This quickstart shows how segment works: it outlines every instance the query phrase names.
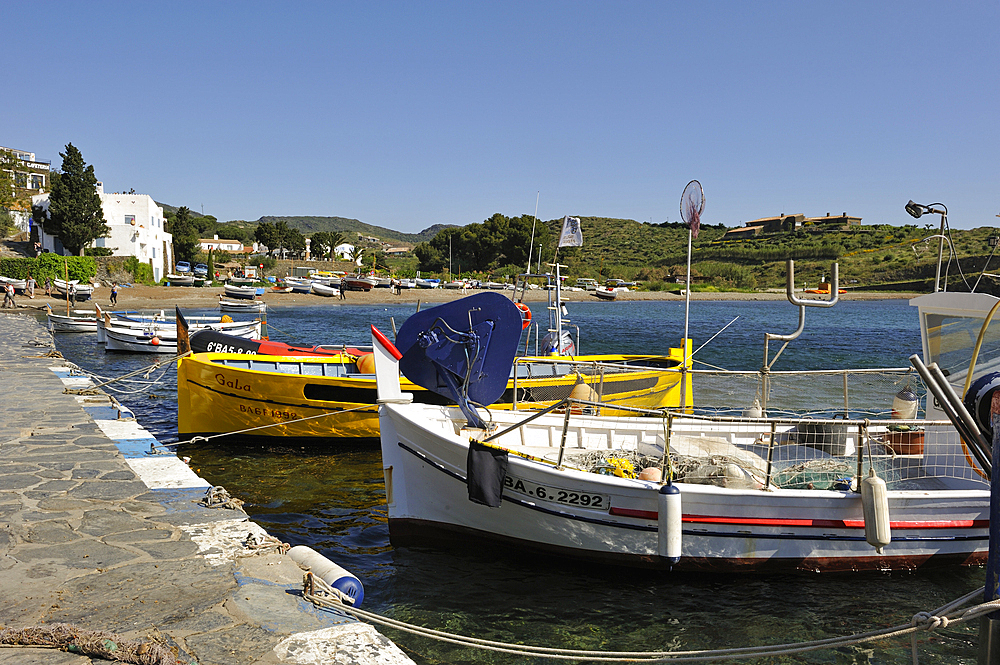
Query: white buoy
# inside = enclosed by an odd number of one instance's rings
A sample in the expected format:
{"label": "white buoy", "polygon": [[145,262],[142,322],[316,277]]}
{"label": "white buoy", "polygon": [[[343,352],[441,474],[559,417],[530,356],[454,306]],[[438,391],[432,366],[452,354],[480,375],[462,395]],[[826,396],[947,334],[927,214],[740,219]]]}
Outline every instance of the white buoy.
{"label": "white buoy", "polygon": [[352,606],[356,607],[360,606],[364,596],[363,586],[359,579],[349,572],[308,546],[299,545],[291,548],[287,554],[302,568],[310,570],[314,576],[318,577],[334,588],[338,589],[353,601]]}
{"label": "white buoy", "polygon": [[881,554],[884,547],[891,543],[891,533],[886,484],[884,480],[874,475],[874,470],[870,470],[870,476],[863,479],[861,486],[861,496],[865,526],[866,541],[875,548],[877,553]]}
{"label": "white buoy", "polygon": [[672,564],[676,564],[681,557],[682,543],[682,500],[679,488],[671,484],[661,486],[658,496],[658,555],[666,559]]}

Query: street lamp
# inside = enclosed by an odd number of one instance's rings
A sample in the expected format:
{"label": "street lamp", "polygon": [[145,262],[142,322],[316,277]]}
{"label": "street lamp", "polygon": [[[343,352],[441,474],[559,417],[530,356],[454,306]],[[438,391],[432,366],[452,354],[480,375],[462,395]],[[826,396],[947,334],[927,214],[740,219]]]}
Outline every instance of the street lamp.
{"label": "street lamp", "polygon": [[945,238],[944,234],[947,221],[947,207],[941,203],[936,203],[925,205],[916,203],[911,199],[904,207],[907,213],[914,218],[919,218],[924,214],[937,214],[941,215],[941,220],[939,246],[939,252],[935,279],[934,292],[939,292],[940,274],[943,255],[943,250]]}

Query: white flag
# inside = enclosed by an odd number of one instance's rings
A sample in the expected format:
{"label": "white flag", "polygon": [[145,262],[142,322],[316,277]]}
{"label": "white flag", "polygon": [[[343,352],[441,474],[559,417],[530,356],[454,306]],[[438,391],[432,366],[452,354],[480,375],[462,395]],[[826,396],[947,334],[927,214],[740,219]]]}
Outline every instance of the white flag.
{"label": "white flag", "polygon": [[558,245],[558,247],[562,247],[566,246],[577,247],[582,246],[583,242],[581,223],[579,218],[565,216],[562,230]]}

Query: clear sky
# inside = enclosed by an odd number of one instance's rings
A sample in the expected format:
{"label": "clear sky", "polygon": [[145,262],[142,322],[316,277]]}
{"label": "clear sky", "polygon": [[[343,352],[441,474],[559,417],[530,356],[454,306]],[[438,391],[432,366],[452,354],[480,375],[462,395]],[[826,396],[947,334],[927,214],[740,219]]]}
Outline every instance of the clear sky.
{"label": "clear sky", "polygon": [[5,2],[4,101],[0,106],[0,145],[34,152],[58,167],[65,144],[73,142],[110,192],[134,189],[171,205],[186,205],[226,221],[272,215],[339,215],[412,233],[436,223],[467,224],[494,214],[532,214],[547,220],[571,214],[676,222],[681,191],[693,177],[704,183],[707,201],[703,222],[730,225],[783,212],[816,216],[846,212],[868,223],[909,224],[905,202],[945,202],[955,229],[1000,224],[1000,3],[903,1],[789,2],[570,2],[456,2]]}

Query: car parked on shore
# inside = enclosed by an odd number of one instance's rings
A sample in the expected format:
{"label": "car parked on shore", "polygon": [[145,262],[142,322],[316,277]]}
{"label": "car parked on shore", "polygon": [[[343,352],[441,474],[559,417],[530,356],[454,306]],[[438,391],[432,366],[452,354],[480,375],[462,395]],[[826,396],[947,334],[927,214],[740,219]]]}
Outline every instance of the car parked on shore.
{"label": "car parked on shore", "polygon": [[189,262],[185,261],[178,261],[175,265],[175,269],[178,274],[185,274],[191,272],[191,267]]}
{"label": "car parked on shore", "polygon": [[207,276],[208,272],[208,268],[206,264],[199,263],[195,265],[193,271],[195,275]]}

